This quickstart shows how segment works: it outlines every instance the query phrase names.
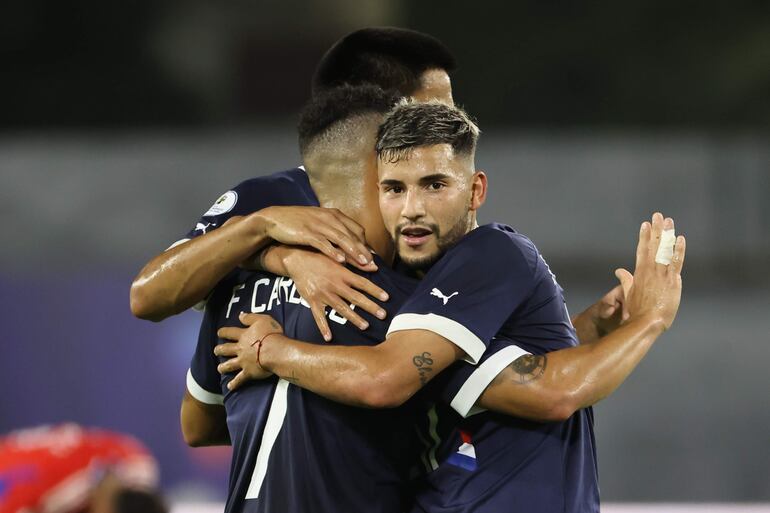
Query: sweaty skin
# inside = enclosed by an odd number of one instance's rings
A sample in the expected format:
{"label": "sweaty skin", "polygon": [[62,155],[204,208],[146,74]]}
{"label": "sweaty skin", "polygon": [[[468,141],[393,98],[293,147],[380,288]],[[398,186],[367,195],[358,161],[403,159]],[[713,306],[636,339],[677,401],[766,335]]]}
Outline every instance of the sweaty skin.
{"label": "sweaty skin", "polygon": [[[221,373],[243,370],[229,385],[234,390],[246,379],[269,372],[294,379],[300,386],[339,402],[375,408],[398,406],[404,402],[438,373],[466,354],[453,343],[432,331],[412,330],[395,332],[379,345],[371,347],[323,347],[292,340],[280,335],[271,336],[268,342],[258,344],[259,360],[255,371],[256,354],[250,344],[266,333],[259,316],[254,316],[250,329],[224,328],[219,332],[220,337],[240,342],[217,346],[216,355],[236,357],[218,366]],[[652,225],[642,224],[637,259],[638,286],[628,285],[629,272],[619,274],[630,294],[628,326],[591,345],[552,353],[549,366],[546,359],[520,362],[512,370],[521,384],[521,370],[527,370],[528,382],[542,381],[545,388],[530,387],[524,391],[533,401],[518,401],[517,389],[505,388],[504,399],[512,398],[515,408],[495,394],[490,395],[490,409],[546,420],[565,418],[577,409],[595,403],[616,388],[638,363],[665,326],[670,325],[678,307],[682,281],[679,275],[684,255],[684,238],[678,248],[678,263],[670,266],[671,274],[662,281],[655,281],[647,258],[652,236],[658,240],[665,224],[673,227],[673,221],[655,213]],[[380,206],[386,227],[394,237],[402,262],[419,268],[435,261],[452,241],[456,225],[464,226],[466,232],[475,226],[475,212],[483,203],[486,193],[486,178],[482,172],[473,172],[472,159],[456,158],[450,146],[441,144],[413,149],[409,157],[395,162],[380,161]],[[668,317],[645,302],[644,292],[650,289],[656,291],[655,304],[672,306]],[[423,365],[427,358],[431,366]]]}

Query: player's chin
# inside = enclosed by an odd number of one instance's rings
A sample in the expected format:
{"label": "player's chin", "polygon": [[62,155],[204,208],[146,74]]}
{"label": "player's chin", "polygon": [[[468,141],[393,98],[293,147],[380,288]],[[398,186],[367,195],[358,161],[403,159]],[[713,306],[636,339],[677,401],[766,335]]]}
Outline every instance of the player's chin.
{"label": "player's chin", "polygon": [[414,269],[423,269],[428,267],[434,263],[439,258],[440,254],[439,248],[434,245],[428,246],[412,247],[402,244],[399,250],[399,256],[401,261],[408,267]]}

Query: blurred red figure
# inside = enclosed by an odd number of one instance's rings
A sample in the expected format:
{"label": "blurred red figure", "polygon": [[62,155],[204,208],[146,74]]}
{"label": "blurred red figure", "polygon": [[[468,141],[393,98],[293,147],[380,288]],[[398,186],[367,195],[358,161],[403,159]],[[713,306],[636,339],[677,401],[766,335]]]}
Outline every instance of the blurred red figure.
{"label": "blurred red figure", "polygon": [[123,513],[134,512],[150,513],[165,511],[162,499],[153,492],[158,483],[158,468],[155,459],[139,441],[128,435],[97,429],[85,429],[73,423],[54,426],[45,426],[14,431],[0,438],[0,513]]}

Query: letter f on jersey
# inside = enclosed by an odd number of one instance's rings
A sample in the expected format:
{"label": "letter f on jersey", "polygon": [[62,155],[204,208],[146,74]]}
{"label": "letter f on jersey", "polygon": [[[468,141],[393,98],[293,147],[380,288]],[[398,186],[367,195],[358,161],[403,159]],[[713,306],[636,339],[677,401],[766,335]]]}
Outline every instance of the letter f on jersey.
{"label": "letter f on jersey", "polygon": [[438,298],[442,299],[444,305],[446,305],[450,299],[454,296],[459,294],[459,292],[455,292],[449,295],[450,296],[445,296],[439,289],[435,288],[433,288],[430,294],[433,296],[440,297]]}

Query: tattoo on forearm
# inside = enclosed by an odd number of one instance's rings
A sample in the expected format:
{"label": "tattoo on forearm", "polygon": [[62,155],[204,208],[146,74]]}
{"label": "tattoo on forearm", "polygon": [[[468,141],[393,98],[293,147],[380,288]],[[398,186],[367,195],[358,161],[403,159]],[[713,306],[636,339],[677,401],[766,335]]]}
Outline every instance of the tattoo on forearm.
{"label": "tattoo on forearm", "polygon": [[513,372],[513,380],[518,384],[525,384],[539,378],[543,375],[547,365],[547,355],[525,355],[520,357],[513,362],[509,366]]}
{"label": "tattoo on forearm", "polygon": [[414,364],[418,371],[420,378],[420,382],[423,386],[427,383],[429,379],[429,375],[433,370],[432,368],[433,360],[431,357],[431,353],[427,352],[422,353],[414,356],[412,360]]}

